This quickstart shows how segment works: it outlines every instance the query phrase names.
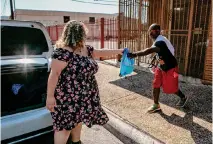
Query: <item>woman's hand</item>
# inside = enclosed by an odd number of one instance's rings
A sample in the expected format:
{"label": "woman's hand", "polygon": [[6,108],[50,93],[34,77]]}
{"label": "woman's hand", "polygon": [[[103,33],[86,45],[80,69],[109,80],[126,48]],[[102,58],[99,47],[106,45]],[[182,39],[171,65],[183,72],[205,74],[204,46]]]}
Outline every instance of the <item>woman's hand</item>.
{"label": "woman's hand", "polygon": [[54,112],[54,108],[56,105],[56,101],[54,97],[52,96],[53,97],[49,97],[51,96],[47,97],[46,103],[46,107],[50,112]]}

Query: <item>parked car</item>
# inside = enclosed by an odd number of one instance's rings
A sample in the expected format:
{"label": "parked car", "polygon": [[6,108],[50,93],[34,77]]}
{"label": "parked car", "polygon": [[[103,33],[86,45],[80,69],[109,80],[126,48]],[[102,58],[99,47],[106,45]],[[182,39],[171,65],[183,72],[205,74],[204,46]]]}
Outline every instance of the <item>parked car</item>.
{"label": "parked car", "polygon": [[45,108],[47,81],[50,69],[50,56],[52,52],[53,48],[50,38],[46,29],[41,23],[28,21],[1,20],[1,133],[1,143],[14,143],[26,140],[33,137],[44,134],[48,132],[52,131],[52,121],[49,111]]}

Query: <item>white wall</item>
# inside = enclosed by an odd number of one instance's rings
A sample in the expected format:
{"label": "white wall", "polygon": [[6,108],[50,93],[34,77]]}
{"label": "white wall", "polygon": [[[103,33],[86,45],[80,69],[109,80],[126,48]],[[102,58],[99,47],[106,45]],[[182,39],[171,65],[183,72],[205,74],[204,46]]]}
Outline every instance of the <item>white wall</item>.
{"label": "white wall", "polygon": [[53,11],[49,11],[31,10],[21,10],[17,9],[15,12],[16,18],[18,20],[24,20],[37,21],[41,22],[45,25],[63,24],[64,22],[64,16],[70,16],[70,20],[87,21],[89,21],[89,17],[95,17],[95,19],[102,18],[102,17],[107,18],[112,18],[117,16],[117,14],[107,14],[91,13],[87,13],[71,12],[67,12]]}

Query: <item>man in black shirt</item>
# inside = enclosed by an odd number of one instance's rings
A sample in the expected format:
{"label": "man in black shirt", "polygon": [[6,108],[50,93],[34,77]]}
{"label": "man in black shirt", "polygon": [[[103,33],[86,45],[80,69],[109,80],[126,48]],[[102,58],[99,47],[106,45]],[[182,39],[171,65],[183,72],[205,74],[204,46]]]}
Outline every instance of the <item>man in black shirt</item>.
{"label": "man in black shirt", "polygon": [[178,66],[176,58],[174,56],[174,48],[168,39],[160,34],[160,25],[156,24],[152,24],[149,29],[149,35],[150,37],[153,41],[153,45],[149,48],[147,48],[141,51],[130,53],[129,52],[128,57],[133,58],[137,57],[138,56],[143,56],[148,55],[152,53],[156,53],[156,57],[158,62],[158,65],[154,70],[153,91],[154,103],[148,110],[148,112],[154,112],[160,110],[159,99],[160,91],[160,87],[162,87],[164,92],[168,94],[175,94],[179,96],[180,100],[177,104],[177,106],[182,107],[184,107],[188,99],[181,91],[178,86]]}

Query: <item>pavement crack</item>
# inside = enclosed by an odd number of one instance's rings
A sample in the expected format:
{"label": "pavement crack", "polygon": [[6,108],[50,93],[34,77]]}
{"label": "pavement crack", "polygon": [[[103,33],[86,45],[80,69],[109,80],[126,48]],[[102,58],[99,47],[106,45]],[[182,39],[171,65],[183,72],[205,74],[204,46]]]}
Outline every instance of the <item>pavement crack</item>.
{"label": "pavement crack", "polygon": [[113,100],[111,100],[105,103],[105,104],[109,104],[110,103],[121,99],[124,98],[131,96],[133,93],[129,93],[131,94],[127,94],[126,96],[123,96]]}

